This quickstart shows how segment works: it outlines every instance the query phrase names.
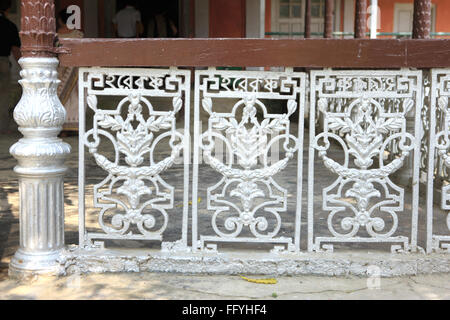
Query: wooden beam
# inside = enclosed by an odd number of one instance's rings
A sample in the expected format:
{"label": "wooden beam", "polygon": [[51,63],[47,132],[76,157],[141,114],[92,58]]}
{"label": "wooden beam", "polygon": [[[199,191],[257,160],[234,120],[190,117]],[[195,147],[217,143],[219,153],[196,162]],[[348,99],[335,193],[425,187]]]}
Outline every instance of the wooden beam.
{"label": "wooden beam", "polygon": [[183,66],[188,67],[233,66],[266,67],[281,66],[319,68],[397,68],[412,67],[417,68],[450,67],[450,40],[443,39],[435,40],[358,39],[201,39],[61,39],[61,43],[70,53],[61,53],[59,56],[62,66],[101,66],[108,67],[131,66]]}
{"label": "wooden beam", "polygon": [[355,38],[362,39],[360,38],[365,38],[367,23],[367,4],[366,0],[356,0],[355,15]]}
{"label": "wooden beam", "polygon": [[413,32],[413,39],[429,39],[431,34],[431,0],[414,0],[414,9]]}

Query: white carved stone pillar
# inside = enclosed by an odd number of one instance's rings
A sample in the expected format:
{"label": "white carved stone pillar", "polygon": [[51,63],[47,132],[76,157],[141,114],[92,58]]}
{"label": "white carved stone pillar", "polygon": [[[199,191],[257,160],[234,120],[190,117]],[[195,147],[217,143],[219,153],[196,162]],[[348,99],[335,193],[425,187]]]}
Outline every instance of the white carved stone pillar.
{"label": "white carved stone pillar", "polygon": [[22,68],[20,83],[23,89],[23,94],[14,112],[14,117],[24,138],[10,148],[10,152],[18,161],[15,171],[19,178],[20,206],[20,247],[11,261],[9,271],[11,276],[18,277],[29,274],[52,274],[59,273],[58,259],[64,248],[64,206],[63,177],[66,171],[64,160],[70,152],[70,146],[57,137],[65,121],[66,113],[57,95],[57,88],[59,83],[57,71],[58,64],[57,51],[55,47],[56,33],[55,5],[53,0],[21,0],[21,23],[22,57],[19,62]]}
{"label": "white carved stone pillar", "polygon": [[54,58],[42,57],[31,58],[22,58],[19,62],[23,69],[21,73],[23,79],[19,81],[23,88],[23,95],[14,112],[14,118],[19,126],[19,130],[24,136],[20,141],[11,147],[10,152],[18,161],[15,171],[19,177],[20,201],[20,248],[16,253],[10,264],[10,275],[14,276],[25,273],[57,273],[59,266],[57,260],[60,253],[64,246],[64,206],[63,177],[66,170],[64,163],[66,157],[70,152],[70,146],[57,137],[65,120],[66,113],[56,94],[58,84],[57,73],[58,60]]}

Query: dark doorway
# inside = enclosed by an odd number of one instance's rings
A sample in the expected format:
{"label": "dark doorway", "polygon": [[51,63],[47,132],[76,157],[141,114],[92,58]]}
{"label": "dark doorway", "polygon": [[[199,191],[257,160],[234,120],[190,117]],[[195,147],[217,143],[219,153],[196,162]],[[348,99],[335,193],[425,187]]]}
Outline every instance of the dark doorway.
{"label": "dark doorway", "polygon": [[[179,1],[177,0],[154,1],[142,0],[134,0],[134,6],[141,12],[142,22],[144,26],[144,37],[153,37],[157,38],[166,37],[170,38],[179,36]],[[125,7],[127,0],[117,0],[117,11]]]}

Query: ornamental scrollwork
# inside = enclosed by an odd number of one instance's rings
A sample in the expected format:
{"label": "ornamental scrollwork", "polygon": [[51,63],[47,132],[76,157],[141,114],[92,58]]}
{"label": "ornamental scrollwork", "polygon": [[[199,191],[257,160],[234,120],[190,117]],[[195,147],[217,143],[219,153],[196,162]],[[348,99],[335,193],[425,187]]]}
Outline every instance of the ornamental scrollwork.
{"label": "ornamental scrollwork", "polygon": [[39,65],[29,60],[31,59],[23,59],[28,68],[21,71],[22,78],[19,82],[23,89],[23,93],[22,97],[14,111],[14,118],[20,127],[26,128],[29,127],[59,128],[64,124],[66,116],[66,111],[60,101],[56,93],[59,83],[57,71],[54,71],[59,61],[50,59],[44,61]]}
{"label": "ornamental scrollwork", "polygon": [[[327,227],[332,237],[318,236],[314,238],[309,234],[310,250],[333,250],[332,242],[398,242],[392,246],[392,251],[411,249],[408,237],[399,236],[399,214],[404,212],[404,189],[393,182],[392,177],[400,170],[404,170],[406,160],[410,157],[416,157],[417,136],[420,132],[411,131],[408,125],[408,118],[412,117],[419,121],[414,114],[420,111],[421,106],[416,103],[418,98],[416,90],[418,80],[414,74],[387,74],[385,78],[380,75],[367,76],[365,72],[343,72],[326,71],[318,72],[312,80],[317,99],[314,103],[323,120],[323,131],[313,135],[312,146],[316,151],[324,167],[337,177],[329,186],[324,188],[322,193],[323,201],[322,209],[327,213]],[[335,160],[336,152],[331,153],[330,149],[342,149],[342,156]],[[412,222],[417,212],[413,205]],[[412,227],[413,236],[416,229]]]}
{"label": "ornamental scrollwork", "polygon": [[[435,94],[434,100],[435,118],[435,134],[434,139],[430,144],[430,150],[437,151],[435,166],[428,169],[436,172],[435,179],[428,182],[434,187],[440,188],[440,206],[446,215],[446,218],[444,219],[447,230],[447,235],[444,232],[435,230],[437,226],[429,226],[428,230],[432,230],[431,237],[432,241],[430,249],[435,251],[450,250],[450,237],[448,233],[450,230],[450,189],[448,175],[448,171],[450,167],[450,110],[449,106],[450,88],[450,75],[444,71],[432,70],[432,89]],[[440,213],[435,213],[436,209],[432,211],[436,217],[441,217]],[[428,197],[433,196],[429,194]]]}
{"label": "ornamental scrollwork", "polygon": [[[200,104],[208,119],[208,128],[197,140],[206,163],[222,177],[216,184],[207,188],[207,209],[212,212],[211,224],[216,236],[200,236],[200,249],[209,241],[233,241],[262,242],[274,240],[286,245],[289,251],[295,250],[292,240],[279,237],[282,220],[281,213],[287,211],[288,191],[275,181],[276,175],[284,171],[301,146],[299,139],[290,132],[291,117],[301,108],[299,104],[303,78],[297,74],[285,72],[275,77],[270,73],[234,72],[221,72],[213,70],[204,79],[200,89],[203,95]],[[286,104],[286,112],[277,114],[270,114],[262,98],[268,99],[282,96]],[[214,101],[216,97],[225,97],[234,98],[228,112],[217,112]],[[277,161],[270,161],[269,154],[274,143],[281,143],[283,156]],[[217,143],[225,144],[226,162],[214,155]]]}
{"label": "ornamental scrollwork", "polygon": [[[98,223],[105,235],[91,234],[89,239],[109,239],[162,240],[162,236],[169,223],[169,210],[174,209],[174,196],[175,188],[162,178],[161,174],[173,167],[184,152],[187,140],[186,135],[177,129],[177,118],[184,104],[185,89],[188,78],[185,72],[158,70],[153,75],[151,71],[129,70],[132,75],[124,76],[125,70],[121,70],[122,74],[104,69],[103,74],[93,73],[89,75],[87,84],[89,88],[86,100],[87,105],[94,114],[93,127],[84,134],[85,145],[98,166],[107,174],[106,178],[94,187],[94,207],[100,209],[98,216]],[[116,108],[112,109],[101,107],[97,95],[112,95],[115,90],[108,85],[108,90],[99,86],[98,79],[108,79],[118,84],[123,77],[145,80],[154,76],[167,81],[178,81],[175,92],[169,94],[165,93],[167,86],[163,84],[158,90],[147,88],[134,89],[132,84],[118,88],[121,99]],[[151,100],[152,96],[163,96],[171,101],[170,110],[160,112]],[[155,161],[158,145],[168,144],[170,153],[159,161]],[[103,153],[102,143],[111,143],[114,148],[114,156]],[[122,98],[124,92],[129,93]]]}

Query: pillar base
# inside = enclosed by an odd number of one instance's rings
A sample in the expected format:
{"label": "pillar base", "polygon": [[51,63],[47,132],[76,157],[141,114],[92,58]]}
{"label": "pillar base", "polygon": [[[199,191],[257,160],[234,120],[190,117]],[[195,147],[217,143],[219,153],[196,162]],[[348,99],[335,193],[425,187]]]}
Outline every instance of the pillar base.
{"label": "pillar base", "polygon": [[64,268],[59,261],[61,256],[62,250],[46,252],[24,252],[23,250],[19,249],[11,260],[9,267],[8,273],[11,278],[21,279],[37,275],[56,276],[64,274]]}

